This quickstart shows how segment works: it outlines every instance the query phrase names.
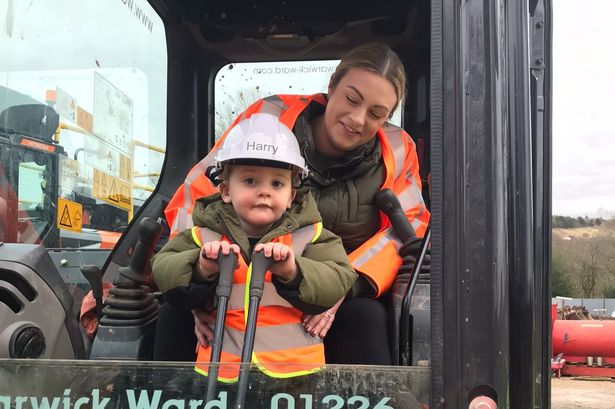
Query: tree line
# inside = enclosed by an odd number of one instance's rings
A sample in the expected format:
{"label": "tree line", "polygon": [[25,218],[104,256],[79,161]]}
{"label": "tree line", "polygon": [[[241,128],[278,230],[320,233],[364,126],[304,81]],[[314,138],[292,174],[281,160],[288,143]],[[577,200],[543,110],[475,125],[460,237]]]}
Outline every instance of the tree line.
{"label": "tree line", "polygon": [[[576,218],[564,216],[553,216],[554,228],[556,218],[560,224],[563,220],[565,226],[572,222],[577,224],[571,228],[596,226],[600,228],[593,234],[573,235],[553,235],[552,250],[552,296],[564,296],[576,298],[615,298],[615,220]],[[584,220],[585,224],[580,226],[580,219]],[[593,224],[586,224],[593,219]],[[595,221],[600,220],[598,225]]]}
{"label": "tree line", "polygon": [[601,218],[590,218],[586,215],[585,217],[577,216],[579,217],[575,217],[556,215],[552,215],[552,228],[573,228],[588,227],[601,226],[605,220]]}

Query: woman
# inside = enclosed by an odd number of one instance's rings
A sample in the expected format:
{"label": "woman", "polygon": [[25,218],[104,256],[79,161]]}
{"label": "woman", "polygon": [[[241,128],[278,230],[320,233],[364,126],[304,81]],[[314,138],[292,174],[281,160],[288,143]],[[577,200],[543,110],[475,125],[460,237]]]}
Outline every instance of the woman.
{"label": "woman", "polygon": [[[386,44],[368,43],[351,50],[343,58],[330,79],[327,93],[308,96],[286,95],[268,97],[252,104],[229,128],[240,120],[259,112],[273,113],[296,134],[310,171],[304,187],[313,191],[325,227],[340,236],[351,261],[360,278],[347,297],[322,314],[303,317],[306,331],[324,337],[328,363],[391,365],[388,337],[387,311],[381,300],[393,282],[401,261],[397,253],[398,244],[385,219],[372,202],[374,194],[384,188],[391,188],[397,195],[418,236],[423,235],[430,216],[422,200],[418,163],[414,143],[403,130],[386,123],[405,94],[405,71],[397,55]],[[190,213],[194,199],[216,191],[203,172],[212,164],[215,151],[225,137],[225,133],[209,155],[192,169],[182,187],[177,191],[165,212],[174,233],[190,226]],[[155,359],[166,359],[166,351],[181,349],[176,340],[168,341],[163,337],[173,323],[178,328],[188,323],[174,318],[177,312],[161,311]],[[213,315],[203,310],[195,310],[196,336],[203,345],[213,338]]]}

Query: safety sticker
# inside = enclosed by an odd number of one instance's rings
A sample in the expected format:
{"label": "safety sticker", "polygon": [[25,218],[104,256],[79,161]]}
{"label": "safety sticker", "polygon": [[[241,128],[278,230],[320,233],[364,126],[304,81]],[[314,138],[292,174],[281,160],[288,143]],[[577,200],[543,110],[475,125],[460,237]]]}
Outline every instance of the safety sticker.
{"label": "safety sticker", "polygon": [[132,210],[132,198],[130,186],[126,181],[94,168],[93,171],[93,182],[92,195],[98,199],[110,204],[126,210]]}
{"label": "safety sticker", "polygon": [[62,198],[58,198],[57,213],[57,228],[67,230],[78,232],[82,230],[82,205]]}
{"label": "safety sticker", "polygon": [[92,114],[88,112],[79,106],[77,106],[77,125],[79,126],[90,133],[92,133],[93,127],[93,118]]}
{"label": "safety sticker", "polygon": [[132,161],[130,157],[126,155],[121,154],[119,155],[120,163],[120,169],[119,167],[120,178],[124,180],[131,180],[132,166]]}

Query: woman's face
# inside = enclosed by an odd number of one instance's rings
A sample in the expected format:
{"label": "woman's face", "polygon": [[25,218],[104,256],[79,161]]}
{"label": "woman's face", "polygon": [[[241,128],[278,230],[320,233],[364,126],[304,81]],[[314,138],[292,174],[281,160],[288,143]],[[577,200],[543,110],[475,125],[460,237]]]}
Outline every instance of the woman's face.
{"label": "woman's face", "polygon": [[328,102],[326,108],[324,122],[326,133],[326,139],[319,142],[329,146],[321,146],[323,153],[334,155],[341,155],[360,146],[374,137],[377,131],[389,117],[397,101],[397,94],[393,85],[385,77],[373,72],[358,68],[351,68],[342,78],[334,88],[329,87]]}

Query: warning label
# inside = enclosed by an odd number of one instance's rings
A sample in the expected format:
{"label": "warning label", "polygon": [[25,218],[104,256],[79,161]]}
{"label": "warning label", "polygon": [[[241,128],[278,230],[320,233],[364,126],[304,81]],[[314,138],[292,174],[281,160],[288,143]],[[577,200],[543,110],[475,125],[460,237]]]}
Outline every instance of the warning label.
{"label": "warning label", "polygon": [[129,155],[131,146],[133,127],[133,101],[121,91],[98,73],[94,73],[94,94],[93,133],[115,148]]}
{"label": "warning label", "polygon": [[90,133],[92,133],[93,127],[93,118],[92,114],[77,106],[77,125],[79,126]]}
{"label": "warning label", "polygon": [[82,230],[82,205],[62,198],[58,198],[57,213],[57,227],[60,229],[69,230],[78,232]]}
{"label": "warning label", "polygon": [[76,99],[71,96],[67,93],[61,89],[56,87],[56,98],[55,109],[58,114],[63,117],[73,122],[76,122],[77,116],[77,104]]}
{"label": "warning label", "polygon": [[93,180],[92,195],[98,199],[102,200],[110,204],[126,210],[132,210],[132,197],[129,183],[121,179],[94,168],[93,171]]}
{"label": "warning label", "polygon": [[120,166],[119,170],[120,174],[120,178],[126,180],[130,180],[132,176],[131,174],[132,172],[132,162],[130,157],[122,154],[119,155],[120,161]]}

